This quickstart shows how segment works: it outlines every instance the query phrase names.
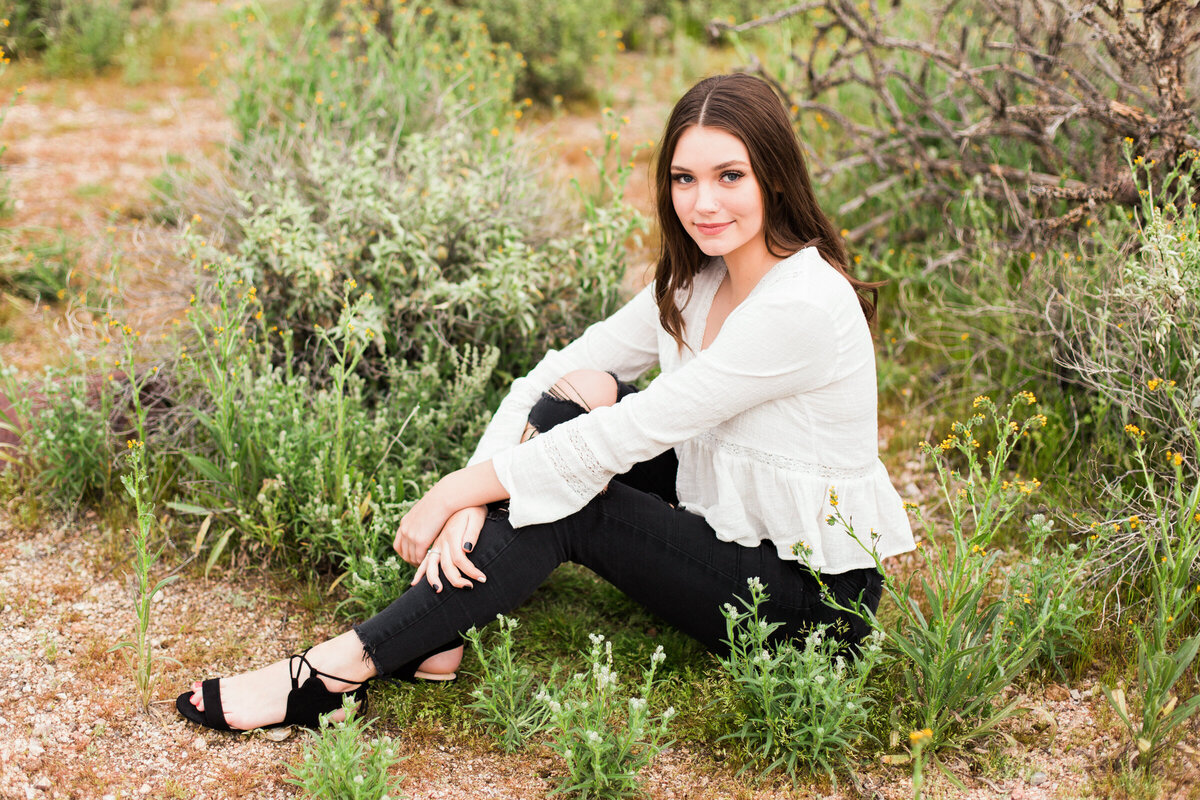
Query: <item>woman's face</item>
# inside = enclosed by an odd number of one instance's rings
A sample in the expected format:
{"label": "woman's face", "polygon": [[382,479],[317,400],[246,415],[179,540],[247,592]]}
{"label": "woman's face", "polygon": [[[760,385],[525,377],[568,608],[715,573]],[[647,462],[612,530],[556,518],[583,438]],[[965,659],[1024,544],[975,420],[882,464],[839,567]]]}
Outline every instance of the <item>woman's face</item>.
{"label": "woman's face", "polygon": [[759,184],[752,171],[748,151],[740,139],[722,130],[694,125],[686,130],[678,140],[670,165],[671,191],[674,209],[683,227],[707,256],[725,256],[726,263],[744,261],[751,266],[753,260],[768,256],[763,228],[764,210]]}

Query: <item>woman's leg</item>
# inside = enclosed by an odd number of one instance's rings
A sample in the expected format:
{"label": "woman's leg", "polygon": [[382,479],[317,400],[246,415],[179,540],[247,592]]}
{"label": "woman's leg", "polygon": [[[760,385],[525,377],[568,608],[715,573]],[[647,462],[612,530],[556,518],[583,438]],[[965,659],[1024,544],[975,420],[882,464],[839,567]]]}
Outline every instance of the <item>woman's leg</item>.
{"label": "woman's leg", "polygon": [[[555,522],[513,530],[504,512],[490,513],[471,558],[490,579],[468,590],[447,586],[438,594],[425,584],[412,588],[381,613],[355,628],[378,672],[386,673],[432,647],[438,641],[474,626],[481,626],[521,605],[559,564],[570,561],[587,566],[635,600],[712,649],[724,652],[726,632],[722,606],[746,594],[746,580],[756,576],[766,585],[771,599],[763,611],[770,621],[784,623],[777,638],[788,638],[817,623],[840,626],[840,638],[856,642],[867,630],[859,617],[833,610],[822,602],[818,578],[797,562],[781,560],[772,544],[751,548],[719,540],[703,518],[635,489],[616,482],[577,513]],[[871,569],[825,578],[841,601],[855,600],[862,591],[866,602],[874,609],[879,597],[878,573]]]}

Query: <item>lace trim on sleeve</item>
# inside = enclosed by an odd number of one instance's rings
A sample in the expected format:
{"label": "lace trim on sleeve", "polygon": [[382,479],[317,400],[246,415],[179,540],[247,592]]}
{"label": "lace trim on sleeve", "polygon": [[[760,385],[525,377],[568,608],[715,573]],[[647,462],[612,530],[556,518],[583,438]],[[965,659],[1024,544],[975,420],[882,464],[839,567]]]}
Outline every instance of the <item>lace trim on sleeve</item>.
{"label": "lace trim on sleeve", "polygon": [[875,462],[854,468],[840,468],[797,459],[772,453],[720,439],[709,431],[696,438],[708,446],[738,456],[781,469],[813,475],[828,479],[839,480],[848,480],[864,478],[870,475],[875,467]]}
{"label": "lace trim on sleeve", "polygon": [[[572,467],[568,459],[561,449],[555,437],[541,437],[545,444],[545,451],[553,467],[570,489],[580,497],[586,500],[591,498],[594,493],[590,489],[586,481],[582,479]],[[585,451],[590,453],[590,449]]]}

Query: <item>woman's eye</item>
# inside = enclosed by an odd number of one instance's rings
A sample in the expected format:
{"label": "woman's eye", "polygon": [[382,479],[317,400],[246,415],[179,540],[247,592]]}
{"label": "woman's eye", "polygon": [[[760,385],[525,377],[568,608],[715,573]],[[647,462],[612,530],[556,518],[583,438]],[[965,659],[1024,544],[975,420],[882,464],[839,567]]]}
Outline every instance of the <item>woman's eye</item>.
{"label": "woman's eye", "polygon": [[733,170],[722,173],[721,178],[722,182],[730,183],[735,182],[744,176],[744,173]]}
{"label": "woman's eye", "polygon": [[694,180],[692,176],[687,174],[676,174],[671,177],[673,181],[682,185],[690,184]]}

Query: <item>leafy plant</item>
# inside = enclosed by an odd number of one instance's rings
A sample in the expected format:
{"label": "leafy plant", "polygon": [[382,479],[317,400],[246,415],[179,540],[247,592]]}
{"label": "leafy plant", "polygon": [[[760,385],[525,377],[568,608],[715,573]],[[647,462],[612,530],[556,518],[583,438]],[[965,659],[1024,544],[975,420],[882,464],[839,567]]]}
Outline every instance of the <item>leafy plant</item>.
{"label": "leafy plant", "polygon": [[[1140,536],[1147,556],[1143,582],[1135,588],[1145,596],[1139,605],[1147,609],[1146,624],[1136,625],[1131,614],[1128,620],[1137,644],[1137,687],[1135,696],[1140,702],[1140,713],[1130,707],[1125,689],[1102,686],[1108,700],[1129,735],[1132,758],[1148,778],[1156,762],[1172,748],[1190,718],[1200,710],[1200,695],[1182,696],[1176,686],[1195,661],[1200,648],[1200,633],[1195,631],[1196,613],[1200,606],[1200,587],[1193,572],[1200,561],[1200,482],[1192,465],[1186,470],[1183,454],[1169,451],[1165,454],[1172,472],[1163,480],[1147,461],[1141,430],[1131,425],[1143,494],[1149,508],[1145,519],[1135,515],[1124,523]],[[1194,420],[1188,427],[1195,453],[1200,451],[1198,427]],[[1165,388],[1170,402],[1181,403],[1172,388]]]}
{"label": "leafy plant", "polygon": [[144,441],[131,439],[128,443],[130,472],[120,477],[127,494],[134,504],[136,515],[136,526],[133,539],[133,572],[136,583],[133,604],[137,620],[133,641],[126,641],[114,646],[112,650],[125,649],[133,651],[127,660],[131,667],[142,710],[148,712],[157,677],[155,673],[153,647],[148,636],[151,619],[151,608],[155,596],[179,576],[169,575],[152,585],[150,574],[160,559],[163,547],[153,550],[150,540],[154,523],[153,507],[147,500],[145,491],[147,480]]}
{"label": "leafy plant", "polygon": [[12,407],[0,424],[17,438],[18,443],[1,454],[1,458],[20,471],[31,495],[62,511],[74,511],[80,504],[101,498],[111,487],[114,456],[109,421],[113,406],[114,387],[110,380],[89,381],[86,377],[59,369],[46,369],[38,380],[21,381],[12,367],[0,369],[0,384]]}
{"label": "leafy plant", "polygon": [[[948,519],[948,541],[943,542],[935,523],[925,520],[917,507],[913,509],[924,530],[921,568],[904,580],[885,574],[884,589],[899,611],[899,618],[887,631],[885,649],[896,658],[904,676],[905,690],[893,710],[894,730],[929,730],[927,746],[931,756],[940,750],[958,748],[995,734],[999,723],[1016,712],[1018,699],[1000,704],[996,700],[1037,655],[1045,619],[1055,612],[1049,599],[1043,603],[1034,622],[1018,633],[1007,602],[991,588],[1002,577],[993,540],[1015,513],[1021,502],[1041,484],[1038,480],[1007,479],[1005,466],[1017,445],[1027,435],[1045,425],[1046,418],[1038,413],[1018,421],[1016,412],[1036,402],[1031,392],[1016,395],[1002,412],[987,396],[975,398],[977,413],[965,422],[954,422],[951,432],[938,445],[922,444],[922,451],[933,460]],[[841,524],[855,534],[835,502],[829,525]],[[957,470],[948,463],[952,454],[961,463]],[[987,449],[978,437],[988,439]]]}
{"label": "leafy plant", "polygon": [[868,735],[868,718],[873,702],[867,690],[870,675],[883,659],[883,632],[876,629],[862,646],[857,658],[821,627],[810,632],[799,642],[773,643],[772,636],[781,624],[763,620],[759,610],[767,599],[766,587],[755,577],[748,582],[749,600],[738,598],[744,609],[727,604],[724,609],[731,652],[720,660],[731,687],[732,718],[739,728],[722,738],[734,740],[749,756],[745,769],[754,766],[762,778],[780,769],[795,781],[800,771],[823,772],[836,782],[837,773],[851,770],[851,761]]}
{"label": "leafy plant", "polygon": [[517,664],[514,657],[512,632],[519,626],[515,619],[498,615],[498,632],[491,647],[484,647],[481,631],[473,628],[464,634],[480,662],[481,673],[478,685],[470,692],[475,701],[468,706],[480,714],[501,748],[507,752],[514,752],[521,748],[535,735],[545,730],[549,725],[551,710],[545,703],[533,701],[541,688],[532,671],[526,666]]}
{"label": "leafy plant", "polygon": [[1087,631],[1093,611],[1086,585],[1087,574],[1093,563],[1093,550],[1098,537],[1090,536],[1087,550],[1072,542],[1061,548],[1055,545],[1053,539],[1053,521],[1042,514],[1035,514],[1029,519],[1026,543],[1029,549],[1013,567],[1007,583],[1008,629],[1005,637],[1015,642],[1027,641],[1033,633],[1037,654],[1030,665],[1045,673],[1052,672],[1065,679],[1074,674],[1088,643]]}
{"label": "leafy plant", "polygon": [[261,147],[273,142],[285,151],[275,156],[298,155],[308,148],[292,148],[295,140],[356,142],[370,137],[395,144],[411,133],[454,124],[473,131],[479,140],[502,134],[512,126],[512,84],[519,57],[507,45],[493,46],[477,14],[453,9],[439,0],[423,3],[365,0],[342,1],[328,14],[323,0],[307,0],[298,6],[300,19],[281,34],[261,2],[245,3],[230,19],[238,38],[230,74],[236,93],[230,114],[243,141]]}
{"label": "leafy plant", "polygon": [[385,736],[365,741],[370,724],[360,716],[352,699],[347,697],[343,704],[344,722],[331,722],[327,716],[322,718],[320,730],[311,733],[304,745],[300,762],[288,765],[292,776],[288,782],[299,787],[305,797],[315,800],[400,800],[405,797],[400,787],[404,777],[392,773],[400,760],[393,739]]}
{"label": "leafy plant", "polygon": [[124,44],[125,37],[130,28],[131,0],[58,0],[49,4],[53,11],[44,20],[47,45],[42,57],[45,68],[51,76],[68,76],[98,73],[113,63]]}
{"label": "leafy plant", "polygon": [[536,698],[549,709],[551,722],[551,746],[564,760],[567,771],[556,791],[584,798],[623,798],[640,796],[642,792],[640,772],[665,746],[669,723],[676,713],[672,706],[658,715],[650,714],[649,701],[655,687],[655,672],[665,658],[661,645],[656,649],[637,689],[628,697],[620,691],[620,679],[612,667],[612,644],[601,635],[591,633],[590,670],[572,675],[561,687],[546,686]]}

